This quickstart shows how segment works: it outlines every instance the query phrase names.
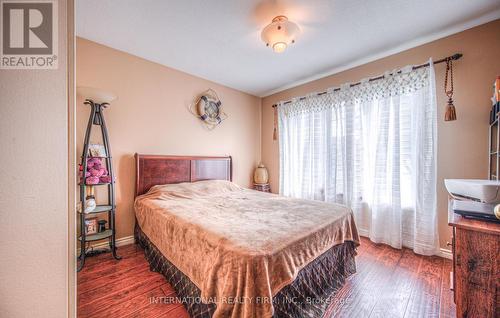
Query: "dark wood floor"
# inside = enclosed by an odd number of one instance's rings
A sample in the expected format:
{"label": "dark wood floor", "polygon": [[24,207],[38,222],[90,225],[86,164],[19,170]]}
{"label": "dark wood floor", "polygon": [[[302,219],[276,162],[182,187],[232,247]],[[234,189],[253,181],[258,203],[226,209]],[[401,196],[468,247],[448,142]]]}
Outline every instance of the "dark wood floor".
{"label": "dark wood floor", "polygon": [[[452,293],[449,289],[451,261],[437,257],[425,257],[417,255],[407,249],[397,250],[387,246],[374,244],[366,239],[362,239],[362,246],[358,249],[357,264],[357,271],[340,291],[328,311],[328,317],[455,317],[455,307]],[[119,248],[119,254],[124,258],[120,261],[112,260],[108,253],[88,259],[85,267],[78,275],[78,317],[145,317],[149,318],[158,317],[185,318],[189,316],[181,304],[168,304],[150,301],[156,297],[174,296],[175,292],[161,275],[150,271],[141,249],[134,244]]]}

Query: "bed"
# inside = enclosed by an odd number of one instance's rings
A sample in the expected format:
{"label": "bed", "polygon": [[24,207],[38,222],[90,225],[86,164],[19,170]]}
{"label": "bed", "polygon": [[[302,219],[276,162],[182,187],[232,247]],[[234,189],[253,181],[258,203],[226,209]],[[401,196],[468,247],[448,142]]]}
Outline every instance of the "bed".
{"label": "bed", "polygon": [[343,206],[283,197],[277,195],[244,189],[232,183],[232,157],[166,156],[136,154],[136,198],[134,206],[136,216],[135,239],[143,247],[151,269],[163,274],[176,291],[178,297],[167,301],[181,302],[193,318],[218,317],[321,317],[334,299],[335,293],[355,271],[355,249],[359,244],[359,238],[351,209]]}

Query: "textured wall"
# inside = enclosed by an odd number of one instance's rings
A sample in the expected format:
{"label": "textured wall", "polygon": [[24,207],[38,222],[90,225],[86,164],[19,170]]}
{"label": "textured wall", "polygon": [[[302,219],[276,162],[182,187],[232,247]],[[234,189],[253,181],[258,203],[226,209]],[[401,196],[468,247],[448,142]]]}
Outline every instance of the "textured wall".
{"label": "textured wall", "polygon": [[0,268],[0,317],[46,317],[55,318],[68,316],[68,267],[68,155],[67,50],[67,5],[71,5],[72,1],[60,0],[58,4],[59,15],[58,70],[0,70],[0,191],[0,254],[2,258]]}
{"label": "textured wall", "polygon": [[[243,186],[250,186],[253,170],[260,160],[260,141],[261,99],[214,83],[131,55],[78,37],[77,42],[77,86],[89,86],[107,89],[117,94],[118,98],[105,112],[117,181],[117,238],[133,235],[134,217],[133,206],[135,178],[133,153],[181,155],[233,155],[233,180]],[[209,131],[187,109],[194,97],[208,88],[214,88],[223,102],[224,110],[230,117],[214,130]],[[89,111],[88,106],[82,105],[82,98],[77,98],[77,144],[80,155]]]}
{"label": "textured wall", "polygon": [[336,86],[346,82],[355,82],[363,78],[379,75],[385,71],[411,64],[419,64],[425,62],[431,57],[438,59],[460,51],[465,56],[454,64],[455,77],[455,88],[454,101],[457,108],[458,120],[453,122],[444,122],[444,112],[447,99],[443,92],[443,86],[445,65],[441,64],[436,66],[436,82],[438,97],[438,204],[440,239],[444,248],[451,232],[447,224],[447,193],[443,182],[444,178],[487,178],[488,164],[488,122],[492,91],[492,84],[500,72],[500,61],[498,54],[500,47],[498,36],[500,29],[500,19],[487,24],[393,55],[343,72],[292,88],[264,98],[262,102],[262,160],[269,170],[272,191],[278,191],[279,173],[279,155],[278,142],[272,140],[273,116],[271,105],[279,101]]}

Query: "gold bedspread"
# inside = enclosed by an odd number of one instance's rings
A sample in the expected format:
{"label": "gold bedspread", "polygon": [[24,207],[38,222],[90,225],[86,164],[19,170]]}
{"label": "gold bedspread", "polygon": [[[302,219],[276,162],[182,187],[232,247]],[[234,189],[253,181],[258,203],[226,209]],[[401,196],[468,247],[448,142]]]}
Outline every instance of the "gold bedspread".
{"label": "gold bedspread", "polygon": [[284,287],[292,282],[301,269],[331,247],[351,240],[359,245],[359,238],[352,211],[344,206],[315,201],[296,199],[244,189],[229,181],[206,181],[156,186],[144,195],[137,197],[135,204],[135,211],[138,223],[142,230],[159,250],[200,289],[203,301],[217,302],[217,309],[213,317],[231,317],[236,318],[271,317],[273,313],[272,297]]}

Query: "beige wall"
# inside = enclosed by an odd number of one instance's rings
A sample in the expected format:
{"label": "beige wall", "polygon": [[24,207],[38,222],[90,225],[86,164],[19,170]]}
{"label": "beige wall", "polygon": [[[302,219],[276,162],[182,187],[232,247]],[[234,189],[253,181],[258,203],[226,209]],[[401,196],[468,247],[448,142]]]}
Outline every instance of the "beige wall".
{"label": "beige wall", "polygon": [[59,25],[58,34],[58,70],[0,70],[0,181],[0,253],[1,257],[0,270],[0,317],[44,317],[57,318],[67,317],[73,311],[68,309],[68,301],[72,288],[68,287],[69,277],[74,276],[68,269],[69,234],[68,203],[68,148],[67,43],[67,23],[73,23],[72,15],[67,16],[67,9],[72,7],[72,1],[60,0],[58,4],[59,13],[58,18]]}
{"label": "beige wall", "polygon": [[[260,158],[260,139],[261,99],[214,83],[98,44],[81,38],[77,38],[77,86],[91,86],[110,90],[119,96],[105,112],[113,158],[114,168],[117,179],[117,238],[133,235],[134,221],[133,203],[135,179],[133,153],[183,155],[233,155],[233,180],[244,187],[250,186],[253,170]],[[209,88],[215,89],[223,103],[224,110],[230,117],[214,130],[208,131],[199,120],[188,111],[188,107],[195,96]],[[82,105],[82,98],[77,98],[77,142],[80,155],[89,111],[88,106]]]}
{"label": "beige wall", "polygon": [[487,178],[488,164],[487,146],[488,140],[488,122],[492,91],[492,84],[496,76],[500,75],[500,43],[499,39],[500,27],[500,19],[490,23],[426,44],[364,65],[265,97],[262,102],[262,161],[269,168],[271,189],[278,192],[279,172],[279,155],[278,142],[272,140],[273,116],[271,105],[279,101],[336,86],[346,82],[354,82],[366,77],[378,75],[385,71],[410,64],[424,63],[430,57],[438,59],[460,51],[465,56],[455,63],[455,92],[454,97],[458,120],[453,122],[443,122],[446,98],[443,92],[444,64],[436,65],[436,83],[438,95],[438,191],[438,199],[439,227],[441,244],[444,248],[451,233],[447,225],[447,194],[442,180],[446,178]]}
{"label": "beige wall", "polygon": [[[443,185],[443,178],[485,178],[487,174],[487,133],[491,86],[494,79],[500,72],[500,61],[495,54],[500,48],[497,38],[500,24],[498,20],[443,39],[269,96],[262,99],[262,113],[259,109],[261,99],[142,59],[83,39],[77,39],[77,85],[100,87],[114,91],[119,97],[106,112],[117,177],[117,223],[118,237],[132,236],[133,222],[132,201],[135,175],[133,156],[134,152],[157,154],[228,155],[234,156],[234,180],[245,187],[250,185],[253,168],[261,158],[269,169],[272,190],[277,192],[279,171],[278,144],[272,140],[272,103],[374,75],[378,75],[395,67],[425,62],[431,56],[436,59],[461,51],[465,56],[455,64],[455,101],[459,118],[456,122],[445,123],[442,119],[446,100],[442,90],[444,70],[443,64],[436,66],[439,111],[438,134],[438,200],[441,241],[443,248],[449,237],[449,230],[446,223],[446,192]],[[230,118],[214,131],[208,131],[186,110],[194,95],[210,87],[216,89]],[[79,97],[77,101],[77,142],[81,148],[88,110]]]}

